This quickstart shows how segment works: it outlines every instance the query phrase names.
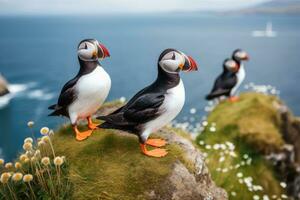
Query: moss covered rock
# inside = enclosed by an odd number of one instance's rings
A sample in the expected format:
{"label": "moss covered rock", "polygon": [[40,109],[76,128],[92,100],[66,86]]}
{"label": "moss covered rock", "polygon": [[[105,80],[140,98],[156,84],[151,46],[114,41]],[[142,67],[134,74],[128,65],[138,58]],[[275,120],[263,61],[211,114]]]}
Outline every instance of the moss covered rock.
{"label": "moss covered rock", "polygon": [[[69,174],[70,180],[73,186],[73,193],[71,199],[120,199],[124,200],[139,199],[157,199],[167,200],[176,199],[195,200],[208,199],[222,200],[227,199],[227,195],[225,191],[217,187],[211,179],[209,172],[204,162],[202,153],[193,144],[186,133],[169,127],[155,134],[153,137],[160,137],[166,139],[168,143],[166,147],[169,153],[166,157],[158,159],[145,156],[141,153],[137,137],[133,135],[118,131],[110,130],[97,130],[86,141],[80,142],[75,141],[74,134],[68,125],[57,132],[53,138],[55,151],[59,154],[65,155],[69,164]],[[101,110],[101,112],[109,112],[117,107],[119,103],[111,103]]]}
{"label": "moss covered rock", "polygon": [[[209,113],[204,131],[197,137],[197,142],[201,150],[207,153],[207,164],[213,178],[217,185],[226,189],[230,195],[230,199],[238,199],[249,200],[256,198],[284,198],[288,195],[296,196],[283,185],[287,184],[290,188],[289,182],[291,177],[295,175],[291,165],[285,161],[293,159],[292,152],[285,154],[289,146],[287,139],[287,132],[282,128],[294,130],[293,138],[299,137],[295,131],[298,128],[293,124],[288,125],[290,120],[284,120],[282,112],[286,113],[287,108],[277,97],[263,94],[250,92],[241,94],[238,102],[232,103],[228,101],[224,101],[219,104]],[[287,158],[281,162],[274,161],[271,157],[276,159],[279,158]],[[286,166],[283,174],[283,170],[279,170],[280,166]],[[294,141],[297,145],[300,141]]]}

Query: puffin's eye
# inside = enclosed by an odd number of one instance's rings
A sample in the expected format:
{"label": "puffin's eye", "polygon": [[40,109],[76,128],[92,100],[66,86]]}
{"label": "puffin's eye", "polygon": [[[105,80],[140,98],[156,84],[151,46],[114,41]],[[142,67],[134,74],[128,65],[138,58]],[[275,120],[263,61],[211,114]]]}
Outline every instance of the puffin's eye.
{"label": "puffin's eye", "polygon": [[85,42],[85,47],[83,48],[87,49],[87,44]]}
{"label": "puffin's eye", "polygon": [[172,60],[175,60],[176,58],[175,52],[174,51],[172,58]]}

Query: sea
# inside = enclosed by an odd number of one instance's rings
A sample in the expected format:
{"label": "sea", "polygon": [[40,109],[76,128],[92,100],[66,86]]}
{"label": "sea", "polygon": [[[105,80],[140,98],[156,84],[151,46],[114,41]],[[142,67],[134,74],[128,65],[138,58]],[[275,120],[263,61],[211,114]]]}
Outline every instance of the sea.
{"label": "sea", "polygon": [[[25,137],[31,136],[31,131],[27,126],[27,121],[35,121],[34,130],[37,137],[41,127],[46,126],[52,129],[56,129],[69,120],[58,117],[48,117],[49,111],[46,107],[55,103],[62,87],[68,80],[75,76],[79,68],[76,49],[79,42],[83,39],[94,38],[107,47],[112,56],[100,62],[112,78],[112,87],[107,101],[118,99],[128,99],[141,89],[156,79],[158,55],[166,48],[175,48],[184,52],[194,58],[198,64],[199,71],[181,74],[186,89],[186,102],[184,108],[175,121],[181,122],[189,119],[191,113],[195,116],[192,121],[198,121],[207,114],[205,110],[207,103],[204,99],[205,95],[209,92],[216,77],[222,70],[222,63],[224,59],[230,57],[233,51],[238,48],[244,49],[250,55],[250,61],[245,63],[246,77],[244,84],[253,84],[275,88],[281,98],[291,109],[295,115],[300,115],[300,16],[294,15],[238,15],[187,13],[170,13],[162,14],[117,15],[101,16],[0,16],[0,72],[9,82],[9,88],[12,93],[10,103],[6,105],[0,105],[0,158],[14,159],[22,147],[22,143]],[[268,22],[272,22],[273,30],[277,32],[277,37],[252,37],[253,30],[264,30]]]}

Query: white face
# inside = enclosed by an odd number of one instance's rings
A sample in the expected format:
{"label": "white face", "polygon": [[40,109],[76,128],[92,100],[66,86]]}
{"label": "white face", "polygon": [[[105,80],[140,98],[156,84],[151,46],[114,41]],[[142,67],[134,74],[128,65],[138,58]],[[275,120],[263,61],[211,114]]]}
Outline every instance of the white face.
{"label": "white face", "polygon": [[241,50],[239,51],[237,51],[234,55],[235,58],[239,60],[247,60],[248,56],[248,55],[245,51]]}
{"label": "white face", "polygon": [[232,72],[236,71],[238,66],[237,67],[237,63],[233,60],[229,59],[231,60],[227,60],[224,64],[227,70],[231,71]]}
{"label": "white face", "polygon": [[84,41],[82,42],[81,42],[78,48],[78,55],[82,60],[89,61],[93,61],[98,59],[98,49],[97,45],[89,41]]}
{"label": "white face", "polygon": [[184,66],[185,62],[185,58],[183,55],[183,53],[179,53],[176,51],[170,51],[170,52],[163,56],[159,62],[159,64],[162,68],[164,70],[169,73],[178,73],[180,69]]}

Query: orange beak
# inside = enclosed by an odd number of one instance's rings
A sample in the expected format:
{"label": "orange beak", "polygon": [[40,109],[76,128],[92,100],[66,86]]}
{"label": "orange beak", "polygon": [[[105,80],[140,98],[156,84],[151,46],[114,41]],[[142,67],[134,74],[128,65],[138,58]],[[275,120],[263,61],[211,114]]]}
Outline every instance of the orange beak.
{"label": "orange beak", "polygon": [[103,55],[102,56],[98,56],[104,58],[106,57],[110,57],[110,54],[108,50],[104,45],[100,44],[99,43],[99,48],[102,49],[103,53]]}
{"label": "orange beak", "polygon": [[197,71],[198,69],[198,67],[196,61],[190,56],[188,56],[189,61],[191,64],[190,69],[187,71]]}

